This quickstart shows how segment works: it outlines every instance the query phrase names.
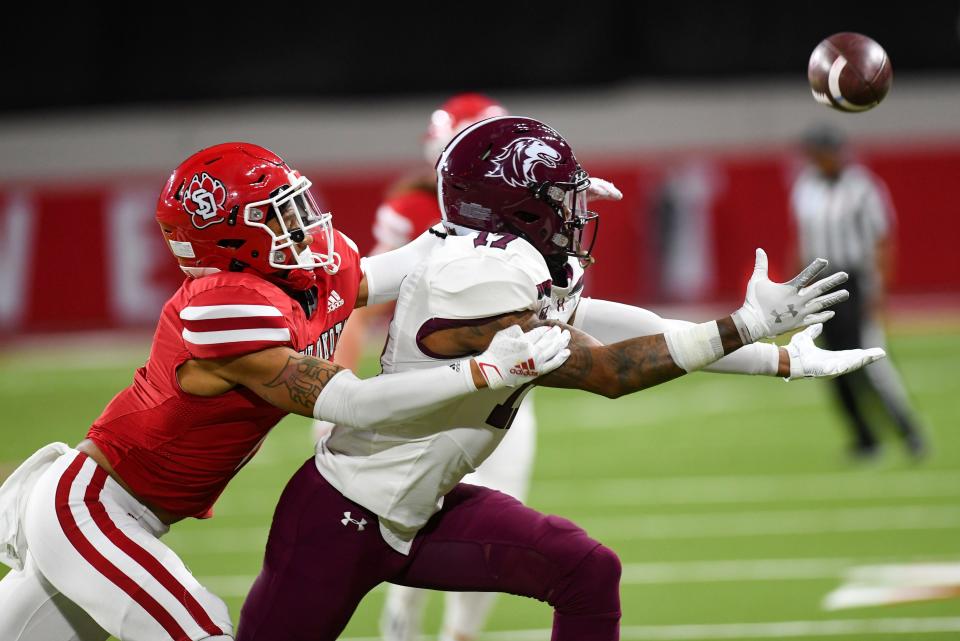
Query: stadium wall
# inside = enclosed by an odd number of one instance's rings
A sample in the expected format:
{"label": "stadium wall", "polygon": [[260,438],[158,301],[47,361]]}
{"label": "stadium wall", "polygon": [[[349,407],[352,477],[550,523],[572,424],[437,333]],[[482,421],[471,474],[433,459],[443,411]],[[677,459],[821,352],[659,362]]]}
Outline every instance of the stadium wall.
{"label": "stadium wall", "polygon": [[[639,303],[654,301],[732,301],[740,296],[755,246],[764,246],[773,259],[773,274],[786,275],[792,264],[787,195],[798,161],[791,144],[809,123],[833,119],[853,137],[859,158],[886,181],[898,211],[896,294],[940,294],[960,299],[960,209],[956,179],[960,174],[960,125],[954,111],[960,100],[960,80],[918,79],[901,82],[884,107],[863,116],[838,115],[817,106],[794,83],[666,88],[640,87],[566,96],[503,96],[517,112],[533,113],[554,124],[572,140],[589,172],[613,180],[627,194],[623,202],[599,204],[602,222],[589,288],[593,295]],[[334,213],[336,225],[369,250],[371,218],[387,185],[399,175],[418,165],[416,140],[434,100],[427,98],[392,104],[247,107],[235,110],[199,109],[160,113],[133,110],[22,118],[0,122],[0,334],[150,326],[164,300],[180,282],[179,272],[166,252],[151,216],[155,199],[169,169],[196,148],[227,139],[251,139],[279,150],[314,180],[321,199]]]}

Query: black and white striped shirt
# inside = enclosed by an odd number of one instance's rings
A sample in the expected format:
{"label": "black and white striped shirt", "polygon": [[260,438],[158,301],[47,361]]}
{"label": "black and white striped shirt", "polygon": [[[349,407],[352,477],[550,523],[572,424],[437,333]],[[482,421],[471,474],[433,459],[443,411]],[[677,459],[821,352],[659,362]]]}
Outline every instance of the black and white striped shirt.
{"label": "black and white striped shirt", "polygon": [[864,167],[857,165],[847,165],[836,180],[829,180],[812,167],[805,170],[794,183],[791,195],[791,207],[798,232],[801,254],[805,264],[817,257],[826,257],[830,262],[830,269],[870,274],[875,268],[875,255],[877,242],[888,235],[893,222],[894,213],[884,184]]}

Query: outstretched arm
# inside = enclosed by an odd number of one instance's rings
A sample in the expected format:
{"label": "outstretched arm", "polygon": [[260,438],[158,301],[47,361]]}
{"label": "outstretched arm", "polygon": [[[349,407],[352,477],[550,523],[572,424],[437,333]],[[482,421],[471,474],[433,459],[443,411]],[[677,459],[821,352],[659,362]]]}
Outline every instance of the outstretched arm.
{"label": "outstretched arm", "polygon": [[[287,347],[277,347],[225,359],[194,359],[183,364],[177,373],[181,388],[188,393],[200,396],[217,396],[239,386],[246,388],[271,404],[285,411],[349,426],[375,427],[424,415],[446,402],[483,387],[511,387],[531,382],[536,376],[554,370],[569,355],[565,348],[569,338],[559,330],[538,329],[526,334],[515,326],[494,335],[487,348],[476,357],[433,368],[385,375],[362,380],[340,366],[325,360],[301,354]],[[535,366],[525,369],[517,366],[530,361]]]}
{"label": "outstretched arm", "polygon": [[[590,336],[571,327],[570,357],[562,367],[538,380],[540,385],[582,389],[613,398],[658,384],[706,366],[750,343],[828,320],[834,313],[822,310],[847,298],[847,291],[829,292],[847,278],[841,273],[808,285],[827,263],[823,260],[815,261],[790,282],[781,284],[768,281],[766,254],[758,250],[755,270],[749,284],[744,305],[730,316],[712,322],[675,328],[657,335],[632,337],[606,346]],[[508,314],[481,326],[455,328],[436,332],[421,340],[436,354],[462,354],[481,350],[491,334],[504,324],[517,323],[526,328],[550,322],[539,320],[533,313]],[[881,357],[882,353],[865,355],[856,367]]]}
{"label": "outstretched arm", "polygon": [[355,304],[356,308],[396,300],[399,294],[400,286],[406,276],[411,272],[438,246],[442,243],[443,234],[432,229],[428,230],[409,243],[396,249],[379,254],[361,258],[361,267],[364,275],[360,283],[358,294]]}
{"label": "outstretched arm", "polygon": [[[579,303],[572,325],[605,344],[611,344],[635,337],[659,334],[690,326],[695,323],[683,320],[664,318],[649,310],[616,302],[598,299],[584,298]],[[786,377],[790,375],[790,359],[786,349],[769,343],[760,342],[745,346],[705,367],[704,371],[719,373],[729,373]]]}
{"label": "outstretched arm", "polygon": [[[579,389],[614,398],[668,381],[687,373],[678,365],[671,354],[664,334],[636,337],[609,345],[604,345],[591,336],[577,329],[555,321],[541,320],[530,311],[504,315],[483,325],[440,330],[420,340],[432,351],[439,354],[462,354],[483,350],[498,330],[516,324],[527,331],[540,326],[558,326],[570,331],[570,356],[562,366],[537,380],[539,386]],[[716,322],[724,353],[732,352],[743,344],[732,319],[728,318]]]}

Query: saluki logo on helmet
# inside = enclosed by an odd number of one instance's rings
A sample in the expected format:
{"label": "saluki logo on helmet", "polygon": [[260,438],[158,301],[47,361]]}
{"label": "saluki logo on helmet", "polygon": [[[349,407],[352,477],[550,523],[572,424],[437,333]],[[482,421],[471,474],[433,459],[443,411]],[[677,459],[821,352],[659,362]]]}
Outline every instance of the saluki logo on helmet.
{"label": "saluki logo on helmet", "polygon": [[537,165],[543,164],[550,168],[555,168],[562,158],[561,154],[537,138],[531,137],[522,137],[514,140],[506,146],[500,154],[491,160],[495,167],[485,176],[502,178],[507,184],[513,187],[523,187],[538,181],[533,172]]}

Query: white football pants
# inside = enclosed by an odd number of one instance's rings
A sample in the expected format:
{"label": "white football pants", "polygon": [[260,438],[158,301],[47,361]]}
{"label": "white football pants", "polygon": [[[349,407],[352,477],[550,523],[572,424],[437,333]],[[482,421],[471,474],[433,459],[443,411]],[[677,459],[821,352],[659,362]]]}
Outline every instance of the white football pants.
{"label": "white football pants", "polygon": [[107,475],[90,457],[71,449],[48,466],[32,488],[23,524],[28,549],[23,570],[10,572],[0,582],[0,640],[9,641],[103,641],[112,635],[123,641],[198,641],[202,639],[232,639],[233,629],[225,603],[200,585],[176,554],[158,539],[169,528]]}
{"label": "white football pants", "polygon": [[[536,423],[531,392],[525,397],[507,434],[494,452],[479,467],[475,472],[465,477],[462,482],[491,488],[523,501],[527,495],[531,478],[536,444]],[[491,592],[446,592],[445,598],[444,621],[440,639],[444,641],[476,639],[483,627],[498,593]],[[415,641],[420,636],[422,615],[428,591],[404,586],[390,585],[380,623],[382,638],[386,641]]]}

